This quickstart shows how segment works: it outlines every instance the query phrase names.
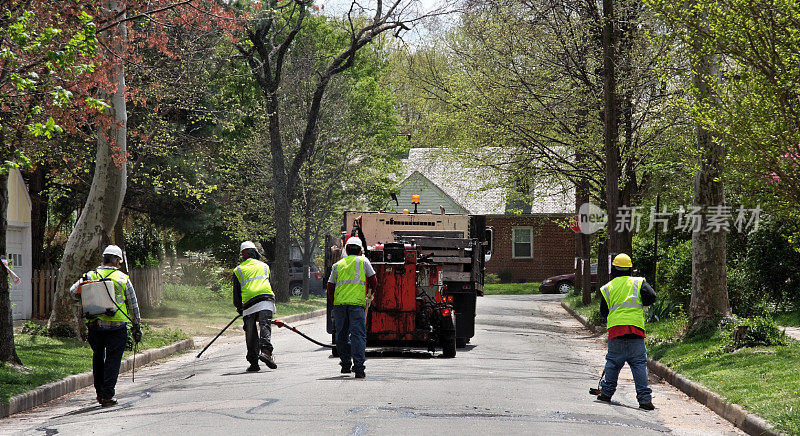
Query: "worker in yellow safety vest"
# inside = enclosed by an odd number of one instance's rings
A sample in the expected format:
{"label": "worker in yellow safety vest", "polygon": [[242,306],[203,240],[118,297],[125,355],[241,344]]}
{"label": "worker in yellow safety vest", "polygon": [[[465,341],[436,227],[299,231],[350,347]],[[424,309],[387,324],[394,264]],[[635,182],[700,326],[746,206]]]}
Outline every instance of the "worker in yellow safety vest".
{"label": "worker in yellow safety vest", "polygon": [[656,300],[656,293],[643,277],[635,277],[631,276],[633,266],[631,258],[626,253],[620,253],[613,260],[611,268],[612,280],[602,287],[601,314],[607,318],[608,344],[604,376],[600,384],[601,392],[596,399],[609,403],[616,390],[619,372],[627,361],[632,372],[640,409],[654,410],[651,397],[652,390],[648,386],[644,307],[653,304]]}
{"label": "worker in yellow safety vest", "polygon": [[346,242],[345,248],[346,256],[334,264],[328,281],[327,288],[329,300],[333,300],[333,313],[335,328],[336,344],[340,359],[341,373],[346,374],[351,373],[351,365],[356,378],[365,378],[366,316],[366,310],[367,288],[375,290],[377,286],[377,280],[374,269],[367,258],[361,255],[363,248],[361,238],[352,235]]}
{"label": "worker in yellow safety vest", "polygon": [[142,333],[140,326],[141,321],[137,299],[133,286],[128,276],[118,269],[123,261],[123,254],[121,248],[115,245],[108,245],[103,252],[103,264],[93,270],[88,272],[71,286],[69,294],[78,299],[82,291],[82,285],[97,281],[112,280],[114,290],[113,313],[102,314],[86,317],[88,335],[87,339],[93,352],[92,369],[97,402],[103,407],[116,406],[115,388],[127,339],[127,325],[130,321],[133,340],[137,343],[141,341]]}
{"label": "worker in yellow safety vest", "polygon": [[242,263],[233,270],[233,302],[238,314],[243,315],[243,319],[247,351],[246,358],[250,365],[247,369],[248,372],[260,372],[259,359],[271,369],[277,369],[273,356],[273,346],[271,342],[271,326],[272,316],[276,313],[275,297],[269,281],[270,272],[269,267],[266,263],[260,261],[260,256],[253,242],[245,240],[239,248],[243,259]]}

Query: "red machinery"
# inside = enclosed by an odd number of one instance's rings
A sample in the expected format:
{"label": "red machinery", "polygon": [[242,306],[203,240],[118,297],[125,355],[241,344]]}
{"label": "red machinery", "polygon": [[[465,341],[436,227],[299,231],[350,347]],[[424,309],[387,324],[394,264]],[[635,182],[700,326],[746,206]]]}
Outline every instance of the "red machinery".
{"label": "red machinery", "polygon": [[[421,255],[416,245],[400,243],[388,243],[375,246],[369,253],[368,257],[375,270],[378,283],[374,299],[368,308],[367,321],[367,346],[425,346],[430,352],[440,348],[445,357],[454,357],[456,353],[455,316],[452,305],[447,303],[443,297],[440,273],[441,266],[429,261],[426,257]],[[335,332],[331,331],[332,335],[335,341]],[[329,319],[331,307],[329,304]]]}

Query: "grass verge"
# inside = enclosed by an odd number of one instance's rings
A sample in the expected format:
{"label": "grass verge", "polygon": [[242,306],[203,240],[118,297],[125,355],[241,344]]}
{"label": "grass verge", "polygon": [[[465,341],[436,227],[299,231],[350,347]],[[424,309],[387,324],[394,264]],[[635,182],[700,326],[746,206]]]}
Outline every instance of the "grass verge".
{"label": "grass verge", "polygon": [[526,283],[517,283],[495,284],[484,284],[484,295],[511,295],[534,294],[539,294],[539,288],[540,282],[530,282]]}
{"label": "grass verge", "polygon": [[[18,355],[23,363],[23,367],[14,367],[4,364],[0,364],[0,401],[7,403],[10,398],[45,384],[76,374],[91,370],[92,351],[88,344],[72,338],[54,338],[46,336],[20,333],[15,333],[15,347]],[[142,341],[138,346],[138,351],[165,346],[187,338],[185,334],[178,330],[168,328],[162,329],[155,329],[145,327]],[[124,357],[132,355],[132,351],[125,350]]]}
{"label": "grass verge", "polygon": [[[778,430],[786,434],[800,434],[800,343],[793,341],[787,346],[743,348],[733,352],[724,352],[723,347],[728,341],[727,332],[719,331],[692,338],[682,337],[688,321],[685,315],[679,315],[657,322],[647,324],[648,355],[690,379],[701,384],[710,390],[760,416],[776,426]],[[588,319],[599,305],[599,300],[588,306],[581,306],[579,296],[567,296],[564,301]]]}
{"label": "grass verge", "polygon": [[782,326],[789,326],[800,327],[800,309],[795,311],[778,313],[774,318],[777,323]]}
{"label": "grass verge", "polygon": [[[157,308],[142,311],[143,322],[155,327],[167,327],[179,329],[190,336],[201,336],[214,335],[236,315],[230,288],[224,289],[220,292],[216,293],[205,287],[170,284],[165,284],[162,304]],[[292,297],[289,303],[277,303],[278,312],[276,317],[284,317],[292,314],[308,312],[326,307],[326,301],[324,297],[311,296],[308,301],[302,301],[296,297]]]}

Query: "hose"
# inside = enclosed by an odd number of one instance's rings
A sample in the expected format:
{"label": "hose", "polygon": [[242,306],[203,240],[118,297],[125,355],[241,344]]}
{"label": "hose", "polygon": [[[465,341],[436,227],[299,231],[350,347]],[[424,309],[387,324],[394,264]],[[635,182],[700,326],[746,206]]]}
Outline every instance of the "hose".
{"label": "hose", "polygon": [[271,323],[275,325],[280,328],[284,327],[298,334],[313,343],[326,348],[331,348],[331,349],[335,348],[335,345],[328,344],[322,343],[308,336],[300,331],[296,328],[287,324],[280,320],[271,320]]}
{"label": "hose", "polygon": [[241,314],[237,314],[237,316],[232,319],[211,341],[197,354],[196,358],[198,358],[209,348],[212,343],[218,339],[227,328],[235,322],[238,318],[242,316]]}

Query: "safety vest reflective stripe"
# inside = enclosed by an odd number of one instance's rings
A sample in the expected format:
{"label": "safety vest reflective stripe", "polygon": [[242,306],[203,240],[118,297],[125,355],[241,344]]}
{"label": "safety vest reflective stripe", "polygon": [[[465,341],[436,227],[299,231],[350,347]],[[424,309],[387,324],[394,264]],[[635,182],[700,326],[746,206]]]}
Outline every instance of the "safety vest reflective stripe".
{"label": "safety vest reflective stripe", "polygon": [[[259,295],[274,295],[269,280],[269,268],[267,264],[254,259],[247,259],[234,269],[234,273],[239,281],[241,289],[242,303],[245,304],[253,298]],[[249,274],[254,274],[253,276],[245,277]],[[263,275],[259,274],[263,268]]]}
{"label": "safety vest reflective stripe", "polygon": [[365,270],[363,265],[364,259],[359,256],[350,255],[337,262],[334,266],[334,280],[335,284],[334,301],[334,305],[354,305],[365,306],[366,286],[366,281]]}
{"label": "safety vest reflective stripe", "polygon": [[621,276],[614,279],[600,289],[609,308],[609,313],[607,319],[607,328],[619,325],[632,325],[644,329],[644,308],[640,300],[640,294],[641,288],[644,282],[644,278],[638,277]]}

